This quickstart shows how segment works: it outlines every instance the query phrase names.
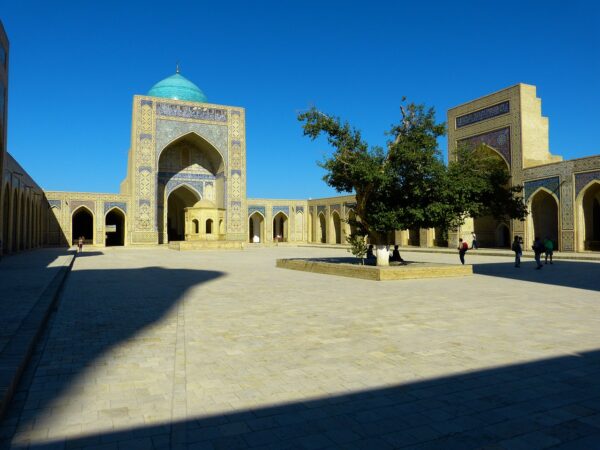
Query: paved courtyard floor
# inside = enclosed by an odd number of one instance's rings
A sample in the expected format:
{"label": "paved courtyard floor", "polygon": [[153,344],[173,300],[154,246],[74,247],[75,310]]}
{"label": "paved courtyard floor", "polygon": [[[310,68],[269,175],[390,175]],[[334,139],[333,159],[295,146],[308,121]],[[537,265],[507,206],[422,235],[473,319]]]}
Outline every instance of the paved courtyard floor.
{"label": "paved courtyard floor", "polygon": [[[99,249],[77,257],[62,298],[0,430],[4,447],[41,449],[50,448],[131,449],[338,448],[508,449],[564,448],[600,449],[600,263],[561,261],[536,272],[533,261],[516,270],[508,258],[467,254],[467,262],[475,264],[473,277],[377,282],[294,271],[275,268],[275,258],[348,255],[344,250],[282,247],[233,251],[177,252],[164,249]],[[457,255],[402,252],[405,259],[456,263]]]}

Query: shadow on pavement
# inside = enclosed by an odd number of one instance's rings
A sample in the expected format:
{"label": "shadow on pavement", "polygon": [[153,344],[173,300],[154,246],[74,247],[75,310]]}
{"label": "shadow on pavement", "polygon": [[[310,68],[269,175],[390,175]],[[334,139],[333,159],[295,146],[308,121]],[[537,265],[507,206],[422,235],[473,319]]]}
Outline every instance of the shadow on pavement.
{"label": "shadow on pavement", "polygon": [[[202,270],[170,269],[155,267],[147,267],[138,269],[88,270],[74,270],[68,276],[67,286],[63,294],[54,317],[47,328],[44,338],[53,348],[50,352],[42,350],[45,343],[39,344],[6,415],[0,426],[0,448],[4,448],[2,439],[15,430],[17,423],[21,426],[35,421],[39,413],[48,410],[55,399],[60,398],[80,374],[93,365],[94,361],[119,344],[131,339],[143,329],[161,320],[180,301],[187,290],[223,276],[223,272]],[[44,392],[32,392],[28,390],[34,377],[43,384]],[[102,252],[84,252],[77,256],[94,256]],[[59,357],[53,361],[49,354]],[[33,409],[29,409],[29,405],[38,405]],[[98,307],[100,301],[103,307]]]}
{"label": "shadow on pavement", "polygon": [[101,448],[105,447],[159,449],[178,448],[201,449],[292,449],[325,448],[366,449],[408,448],[415,449],[536,449],[552,447],[564,449],[600,449],[600,350],[585,353],[479,371],[390,387],[275,406],[271,406],[151,426],[126,427],[120,430],[115,423],[115,431],[68,440],[64,442],[31,444],[30,449],[63,448]]}
{"label": "shadow on pavement", "polygon": [[531,261],[521,262],[521,268],[515,268],[513,262],[499,263],[495,263],[473,264],[473,274],[492,276],[516,280],[583,289],[596,291],[600,291],[600,264],[591,262],[561,261],[555,261],[553,265],[547,264],[542,269],[536,270],[536,263]]}

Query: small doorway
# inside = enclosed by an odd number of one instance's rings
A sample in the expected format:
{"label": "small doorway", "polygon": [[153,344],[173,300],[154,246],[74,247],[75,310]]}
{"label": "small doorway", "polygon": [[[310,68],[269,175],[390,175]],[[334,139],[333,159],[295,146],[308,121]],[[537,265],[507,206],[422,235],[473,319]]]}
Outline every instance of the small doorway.
{"label": "small doorway", "polygon": [[278,212],[275,216],[273,220],[273,241],[278,242],[287,242],[288,238],[288,217],[282,212]]}
{"label": "small doorway", "polygon": [[125,217],[123,212],[116,208],[114,208],[108,212],[105,219],[105,229],[106,237],[105,246],[123,246],[125,242]]}
{"label": "small doorway", "polygon": [[79,238],[83,237],[85,245],[93,244],[93,215],[86,207],[81,207],[73,213],[72,220],[72,245],[76,244]]}

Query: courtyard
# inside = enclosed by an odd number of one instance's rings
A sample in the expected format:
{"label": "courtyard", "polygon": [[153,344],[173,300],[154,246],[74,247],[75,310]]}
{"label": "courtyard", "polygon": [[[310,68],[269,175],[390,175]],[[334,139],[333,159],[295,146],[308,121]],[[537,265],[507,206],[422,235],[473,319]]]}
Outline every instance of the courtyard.
{"label": "courtyard", "polygon": [[[467,263],[475,264],[473,277],[380,282],[276,269],[275,258],[348,256],[342,249],[280,246],[233,251],[178,252],[160,248],[89,248],[76,258],[55,313],[50,320],[0,430],[0,444],[10,448],[208,448],[496,448],[598,448],[600,444],[600,262],[557,261],[537,272],[531,259],[515,270],[510,258],[467,253]],[[457,255],[402,252],[404,259],[440,263],[457,263]]]}

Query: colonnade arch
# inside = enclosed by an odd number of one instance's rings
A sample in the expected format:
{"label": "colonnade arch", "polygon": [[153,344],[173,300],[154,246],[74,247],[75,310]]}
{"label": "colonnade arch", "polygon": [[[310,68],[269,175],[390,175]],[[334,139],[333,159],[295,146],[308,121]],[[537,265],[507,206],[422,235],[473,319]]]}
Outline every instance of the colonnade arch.
{"label": "colonnade arch", "polygon": [[249,242],[254,243],[263,243],[265,240],[265,218],[260,212],[256,211],[249,216]]}
{"label": "colonnade arch", "polygon": [[342,234],[341,219],[339,214],[337,211],[333,211],[331,214],[332,229],[334,233],[332,237],[333,243],[338,244],[342,244]]}
{"label": "colonnade arch", "polygon": [[531,195],[528,205],[529,214],[527,225],[527,233],[529,238],[526,244],[526,248],[530,248],[535,238],[538,237],[543,240],[547,238],[553,241],[556,249],[558,249],[560,232],[559,219],[559,202],[555,194],[545,188],[541,187]]}
{"label": "colonnade arch", "polygon": [[326,223],[325,214],[321,212],[318,217],[318,238],[320,243],[327,243],[327,227]]}
{"label": "colonnade arch", "polygon": [[2,212],[3,216],[2,231],[2,247],[1,251],[4,253],[8,253],[9,251],[10,214],[11,204],[10,205],[11,194],[8,182],[3,189],[3,199]]}
{"label": "colonnade arch", "polygon": [[119,207],[114,207],[105,214],[105,246],[125,246],[126,226],[126,214]]}
{"label": "colonnade arch", "polygon": [[274,216],[273,221],[273,241],[280,242],[287,242],[289,238],[289,234],[288,225],[289,222],[288,217],[284,212],[280,211]]}
{"label": "colonnade arch", "polygon": [[576,204],[578,224],[577,250],[582,251],[600,251],[600,180],[594,180],[582,189],[577,198]]}
{"label": "colonnade arch", "polygon": [[81,236],[84,240],[84,243],[89,245],[94,243],[94,213],[85,206],[82,205],[75,209],[71,215],[71,244],[76,244]]}
{"label": "colonnade arch", "polygon": [[26,190],[22,188],[13,186],[12,182],[8,181],[0,186],[0,213],[2,217],[0,224],[0,253],[5,254],[36,248],[42,245],[42,227],[40,222],[41,212],[41,201],[42,195],[37,193],[31,189]]}
{"label": "colonnade arch", "polygon": [[181,241],[185,240],[185,208],[191,207],[201,200],[201,196],[193,187],[183,184],[168,194],[167,200],[166,223],[167,235],[168,241]]}

